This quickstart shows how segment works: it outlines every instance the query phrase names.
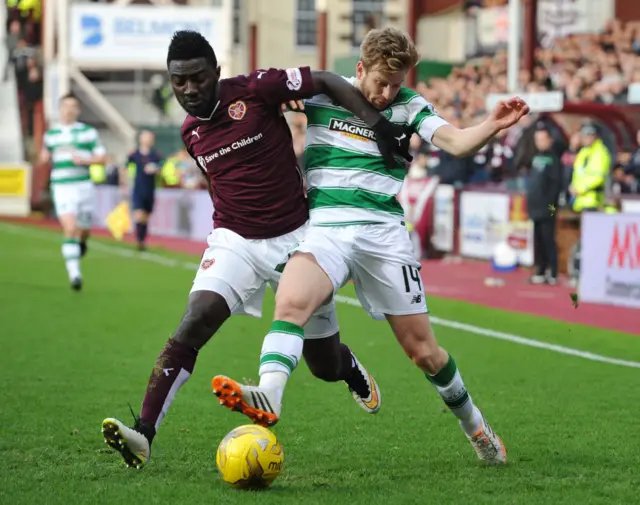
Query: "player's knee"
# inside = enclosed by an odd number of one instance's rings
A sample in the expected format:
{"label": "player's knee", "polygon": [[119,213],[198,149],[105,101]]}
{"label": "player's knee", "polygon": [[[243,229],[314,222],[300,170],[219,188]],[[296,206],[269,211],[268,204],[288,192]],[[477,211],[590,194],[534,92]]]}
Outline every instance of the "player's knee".
{"label": "player's knee", "polygon": [[313,305],[313,301],[306,299],[306,297],[298,295],[294,293],[279,289],[276,293],[276,300],[275,319],[287,321],[301,326],[305,325],[315,309]]}
{"label": "player's knee", "polygon": [[448,358],[447,353],[440,348],[433,332],[428,316],[425,314],[412,314],[414,315],[386,316],[389,322],[399,343],[402,347],[406,355],[423,371],[432,374],[436,373],[445,365]]}
{"label": "player's knee", "polygon": [[66,224],[62,226],[63,231],[63,235],[67,238],[71,239],[76,238],[79,236],[79,231],[76,225],[74,224]]}
{"label": "player's knee", "polygon": [[446,363],[440,348],[434,338],[430,338],[429,334],[422,332],[417,332],[405,337],[402,344],[406,354],[420,369],[429,374],[436,374]]}
{"label": "player's knee", "polygon": [[434,375],[442,369],[446,362],[442,357],[442,353],[440,353],[439,348],[433,349],[425,348],[417,351],[411,358],[414,363],[423,371],[431,375]]}
{"label": "player's knee", "polygon": [[134,221],[138,223],[147,223],[149,217],[147,212],[139,209],[138,209],[134,211]]}
{"label": "player's knee", "polygon": [[222,296],[215,292],[203,291],[198,291],[190,294],[188,305],[186,311],[178,328],[173,338],[196,349],[203,347],[229,316],[230,312],[226,302]]}

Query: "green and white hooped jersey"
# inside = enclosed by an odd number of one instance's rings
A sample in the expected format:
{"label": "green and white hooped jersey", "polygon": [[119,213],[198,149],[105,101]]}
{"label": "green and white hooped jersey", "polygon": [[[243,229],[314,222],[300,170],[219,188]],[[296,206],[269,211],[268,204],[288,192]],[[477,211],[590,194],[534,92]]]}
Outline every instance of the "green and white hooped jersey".
{"label": "green and white hooped jersey", "polygon": [[73,156],[85,157],[100,156],[105,154],[105,150],[100,141],[98,133],[95,128],[80,122],[69,125],[55,125],[45,133],[43,143],[45,147],[51,154],[52,165],[51,176],[51,183],[70,183],[90,180],[89,165],[76,165],[72,160]]}
{"label": "green and white hooped jersey", "polygon": [[[405,212],[395,196],[400,192],[406,173],[405,162],[399,160],[397,168],[387,168],[375,142],[375,135],[371,128],[347,110],[335,104],[325,95],[319,95],[305,101],[305,111],[307,118],[307,128],[304,158],[311,223],[317,226],[336,226],[403,221]],[[395,100],[382,114],[392,122],[409,126],[426,141],[430,142],[435,131],[447,123],[421,95],[410,89],[402,88]],[[355,78],[349,78],[348,82],[355,84]]]}

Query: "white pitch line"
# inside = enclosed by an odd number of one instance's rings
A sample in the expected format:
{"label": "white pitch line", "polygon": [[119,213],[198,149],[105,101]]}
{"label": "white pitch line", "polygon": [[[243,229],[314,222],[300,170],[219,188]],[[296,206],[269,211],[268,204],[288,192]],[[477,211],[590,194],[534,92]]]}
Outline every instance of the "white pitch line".
{"label": "white pitch line", "polygon": [[[458,330],[481,336],[546,350],[566,355],[577,357],[588,360],[633,368],[640,368],[640,362],[618,359],[605,356],[564,346],[549,343],[528,338],[517,335],[441,318],[434,316],[429,317],[433,324]],[[170,267],[187,269],[195,273],[199,263],[182,261],[148,252],[140,252],[114,245],[110,245],[92,241],[91,249],[126,258],[142,260]],[[31,228],[4,223],[0,223],[0,229],[7,232],[51,241],[55,237],[50,233]],[[362,307],[356,298],[339,295],[335,296],[337,302],[356,307]]]}

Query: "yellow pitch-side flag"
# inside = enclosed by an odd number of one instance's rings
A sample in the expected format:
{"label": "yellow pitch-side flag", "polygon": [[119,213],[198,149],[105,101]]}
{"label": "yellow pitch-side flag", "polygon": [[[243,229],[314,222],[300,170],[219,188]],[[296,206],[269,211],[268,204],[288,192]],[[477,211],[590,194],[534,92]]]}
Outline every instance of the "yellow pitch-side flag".
{"label": "yellow pitch-side flag", "polygon": [[106,219],[106,225],[116,240],[121,241],[125,233],[127,233],[131,228],[130,208],[128,202],[123,201],[114,208],[109,214]]}

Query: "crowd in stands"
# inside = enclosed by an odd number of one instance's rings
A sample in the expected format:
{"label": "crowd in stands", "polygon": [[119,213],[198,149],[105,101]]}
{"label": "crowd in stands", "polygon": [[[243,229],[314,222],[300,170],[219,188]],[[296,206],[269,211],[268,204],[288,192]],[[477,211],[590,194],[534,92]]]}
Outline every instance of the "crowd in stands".
{"label": "crowd in stands", "polygon": [[[608,104],[626,104],[628,85],[640,82],[640,21],[627,23],[624,27],[619,21],[610,21],[602,34],[574,35],[569,37],[556,39],[551,48],[537,48],[535,56],[535,67],[533,71],[521,70],[519,77],[520,92],[540,92],[556,90],[562,91],[566,100],[598,102]],[[420,83],[417,88],[444,116],[457,116],[464,123],[473,123],[477,117],[485,114],[485,98],[490,93],[507,93],[507,51],[498,51],[494,56],[469,61],[466,65],[457,68],[446,78],[431,78],[428,83]]]}
{"label": "crowd in stands", "polygon": [[6,44],[8,59],[3,78],[6,82],[10,75],[10,71],[14,73],[20,105],[23,133],[27,138],[33,136],[33,129],[34,107],[43,99],[43,81],[41,43],[41,5],[39,0],[7,0],[7,11]]}
{"label": "crowd in stands", "polygon": [[[535,55],[535,67],[532,73],[523,69],[519,75],[520,93],[561,91],[566,101],[624,105],[627,101],[629,84],[640,83],[640,22],[630,22],[625,25],[612,19],[601,34],[576,35],[555,40],[551,48],[537,48]],[[414,161],[410,172],[410,176],[439,175],[445,182],[458,185],[508,182],[513,189],[523,189],[528,171],[526,145],[531,143],[531,134],[539,118],[532,113],[517,126],[500,135],[479,153],[470,159],[454,159],[435,148],[422,144],[419,138],[414,138]],[[507,93],[507,53],[499,50],[494,56],[479,58],[453,70],[447,78],[433,78],[417,85],[417,90],[431,102],[442,116],[459,128],[472,126],[482,120],[488,112],[485,107],[487,95]],[[640,194],[640,152],[614,152],[611,191],[619,193]],[[564,131],[564,135],[551,123],[550,128],[559,139],[566,135],[566,141],[558,143],[565,165],[570,169],[565,176],[567,188],[571,177],[571,162],[581,147],[580,124],[575,125],[573,131]],[[640,132],[635,146],[640,140]]]}
{"label": "crowd in stands", "polygon": [[[623,24],[611,20],[601,34],[573,36],[556,40],[551,48],[538,48],[533,72],[521,71],[519,77],[520,93],[561,91],[567,101],[599,102],[605,104],[621,105],[627,103],[629,84],[640,83],[640,22]],[[542,121],[556,140],[554,147],[563,164],[561,203],[570,204],[571,198],[570,189],[575,162],[581,149],[588,147],[589,135],[581,134],[585,122],[574,122],[572,129],[561,128],[550,118],[531,113],[517,125],[499,135],[474,156],[464,159],[455,158],[432,146],[424,144],[417,135],[412,138],[413,161],[409,170],[409,177],[439,176],[442,182],[458,186],[484,184],[495,184],[514,190],[525,191],[533,151],[533,136],[537,126]],[[416,90],[435,106],[437,112],[454,125],[461,128],[475,125],[487,117],[486,98],[491,93],[507,93],[507,53],[499,50],[493,57],[483,57],[454,69],[447,78],[433,78],[426,82],[418,83]],[[640,130],[635,137],[635,153],[630,149],[619,153],[606,125],[600,124],[596,126],[597,136],[611,151],[610,180],[606,187],[614,198],[625,194],[640,194]],[[296,152],[301,158],[304,147],[304,117],[295,113],[289,119]]]}

